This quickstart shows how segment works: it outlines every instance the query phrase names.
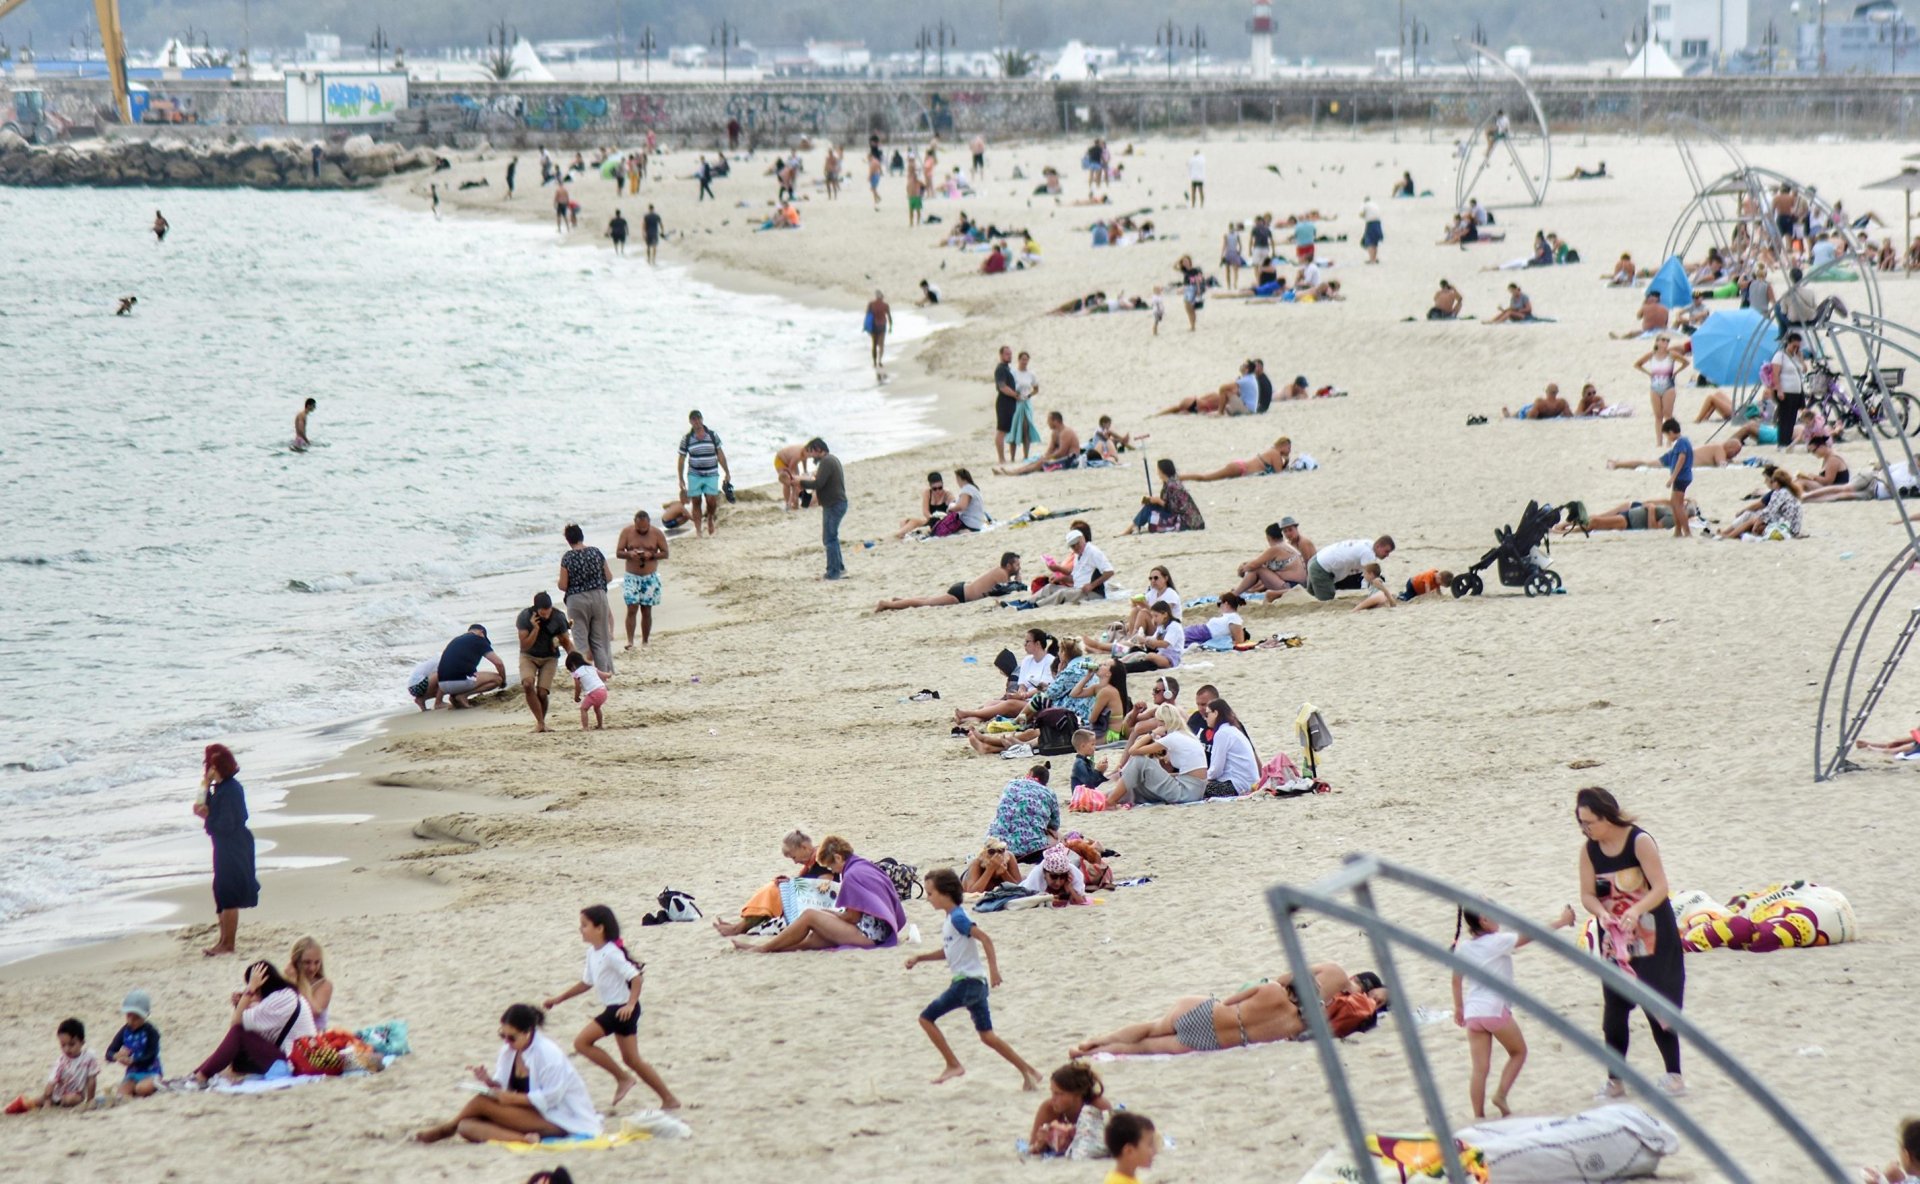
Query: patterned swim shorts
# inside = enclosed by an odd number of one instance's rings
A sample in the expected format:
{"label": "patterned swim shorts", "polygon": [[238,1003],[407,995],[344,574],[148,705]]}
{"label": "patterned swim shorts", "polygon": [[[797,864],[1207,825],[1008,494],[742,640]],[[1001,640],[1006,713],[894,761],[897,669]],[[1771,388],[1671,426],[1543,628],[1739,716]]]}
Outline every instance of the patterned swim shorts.
{"label": "patterned swim shorts", "polygon": [[623,588],[625,604],[651,607],[660,604],[662,595],[662,584],[657,574],[637,575],[629,573],[624,575]]}

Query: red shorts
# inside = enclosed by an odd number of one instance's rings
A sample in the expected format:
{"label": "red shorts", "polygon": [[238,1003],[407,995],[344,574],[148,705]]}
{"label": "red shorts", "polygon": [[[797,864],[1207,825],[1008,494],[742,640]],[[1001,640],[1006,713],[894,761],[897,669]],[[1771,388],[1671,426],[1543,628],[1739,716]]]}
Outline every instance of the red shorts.
{"label": "red shorts", "polygon": [[1314,245],[1296,245],[1296,258],[1299,263],[1304,264],[1310,262],[1314,259],[1316,249]]}
{"label": "red shorts", "polygon": [[601,707],[608,699],[608,689],[603,686],[584,696],[580,704],[581,710]]}

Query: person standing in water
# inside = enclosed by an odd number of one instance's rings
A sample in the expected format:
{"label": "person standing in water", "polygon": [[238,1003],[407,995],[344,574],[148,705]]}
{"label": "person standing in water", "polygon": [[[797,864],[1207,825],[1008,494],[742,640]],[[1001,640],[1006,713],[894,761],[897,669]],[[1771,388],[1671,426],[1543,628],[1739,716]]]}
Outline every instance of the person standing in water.
{"label": "person standing in water", "polygon": [[626,243],[628,236],[628,223],[620,210],[616,209],[609,223],[607,232],[617,255],[624,256]]}
{"label": "person standing in water", "polygon": [[506,170],[505,179],[506,187],[505,200],[511,200],[514,196],[514,190],[517,171],[518,158],[516,156],[509,160]]}
{"label": "person standing in water", "polygon": [[441,202],[437,183],[430,183],[431,210],[435,219],[439,220],[441,216],[440,208]]}
{"label": "person standing in water", "polygon": [[569,227],[571,199],[563,179],[557,183],[553,200],[556,217],[557,230],[564,234]]}
{"label": "person standing in water", "polygon": [[657,249],[663,230],[663,220],[650,203],[643,219],[643,237],[647,262],[656,263]]}
{"label": "person standing in water", "polygon": [[317,409],[317,401],[313,398],[308,398],[294,419],[294,439],[291,447],[296,451],[305,451],[309,446],[309,439],[307,433],[309,415]]}
{"label": "person standing in water", "polygon": [[115,316],[129,316],[137,302],[137,297],[131,295],[120,298]]}
{"label": "person standing in water", "polygon": [[161,212],[156,210],[155,216],[152,226],[152,232],[156,238],[156,244],[163,243],[171,225]]}
{"label": "person standing in water", "polygon": [[892,326],[891,311],[881,291],[876,290],[874,299],[867,307],[866,327],[871,341],[871,355],[876,377],[884,379],[883,359],[886,337]]}

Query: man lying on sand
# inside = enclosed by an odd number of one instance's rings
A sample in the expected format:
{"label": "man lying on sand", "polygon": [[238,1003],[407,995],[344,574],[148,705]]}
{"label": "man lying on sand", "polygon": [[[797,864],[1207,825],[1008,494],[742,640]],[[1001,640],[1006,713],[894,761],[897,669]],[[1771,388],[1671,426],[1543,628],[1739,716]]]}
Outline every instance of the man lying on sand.
{"label": "man lying on sand", "polygon": [[[1597,514],[1587,515],[1581,520],[1585,508],[1576,503],[1570,504],[1567,520],[1552,529],[1554,534],[1564,535],[1574,532],[1614,531],[1669,530],[1673,527],[1672,508],[1666,503],[1650,504],[1631,500]],[[1701,516],[1697,504],[1687,502],[1687,511],[1690,517]]]}
{"label": "man lying on sand", "polygon": [[[1723,467],[1733,465],[1743,449],[1743,444],[1739,439],[1700,444],[1694,448],[1693,467]],[[1607,469],[1627,469],[1665,467],[1659,460],[1608,460]]]}
{"label": "man lying on sand", "polygon": [[1517,415],[1506,407],[1502,407],[1502,417],[1526,420],[1537,420],[1573,416],[1572,408],[1562,396],[1556,383],[1548,383],[1544,394],[1530,405],[1522,407]]}
{"label": "man lying on sand", "polygon": [[945,593],[929,597],[888,599],[879,601],[874,611],[881,612],[923,607],[936,607],[967,603],[1020,591],[1024,586],[1019,582],[1020,566],[1019,556],[1010,550],[1000,557],[999,563],[971,581],[953,583]]}
{"label": "man lying on sand", "polygon": [[[1208,997],[1190,996],[1178,1000],[1160,1020],[1130,1025],[1075,1046],[1070,1053],[1075,1059],[1099,1053],[1115,1055],[1181,1054],[1198,1051],[1209,1051],[1296,1039],[1306,1032],[1291,974],[1247,988],[1223,1001]],[[1372,1028],[1386,1000],[1386,991],[1375,974],[1364,973],[1351,979],[1335,964],[1314,965],[1314,977],[1337,1036]]]}
{"label": "man lying on sand", "polygon": [[1178,414],[1209,414],[1236,415],[1250,413],[1258,404],[1258,383],[1255,364],[1251,360],[1242,362],[1237,380],[1222,385],[1215,391],[1187,398],[1155,413],[1160,416]]}

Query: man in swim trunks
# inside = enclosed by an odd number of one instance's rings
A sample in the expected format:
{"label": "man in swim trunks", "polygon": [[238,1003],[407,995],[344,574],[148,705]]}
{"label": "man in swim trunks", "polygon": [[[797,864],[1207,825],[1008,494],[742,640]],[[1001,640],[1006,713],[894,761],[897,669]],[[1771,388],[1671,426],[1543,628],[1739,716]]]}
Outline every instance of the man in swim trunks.
{"label": "man in swim trunks", "polygon": [[996,466],[994,472],[998,475],[1023,475],[1043,470],[1051,472],[1079,467],[1082,449],[1078,434],[1065,424],[1063,414],[1052,410],[1047,416],[1050,433],[1048,448],[1039,459],[1016,467]]}
{"label": "man in swim trunks", "polygon": [[[796,443],[783,446],[774,455],[773,464],[782,488],[783,502],[787,510],[796,510],[804,504],[799,480],[810,461],[806,456],[803,444]],[[810,495],[804,501],[810,504]]]}
{"label": "man in swim trunks", "polygon": [[1572,408],[1562,396],[1557,383],[1548,383],[1544,395],[1527,406],[1522,407],[1517,416],[1506,407],[1502,408],[1502,418],[1516,418],[1526,420],[1537,420],[1572,416]]}
{"label": "man in swim trunks", "polygon": [[616,254],[624,256],[626,243],[628,236],[629,224],[617,207],[608,225],[608,236],[611,240]]}
{"label": "man in swim trunks", "polygon": [[704,515],[705,534],[712,535],[717,530],[717,510],[722,484],[730,484],[730,468],[719,437],[705,427],[701,412],[694,410],[688,414],[690,429],[680,442],[676,463],[681,500],[691,499],[696,537],[700,534]]}
{"label": "man in swim trunks", "polygon": [[663,220],[650,203],[643,219],[643,239],[645,246],[646,258],[649,263],[656,262],[657,249],[663,230]]}
{"label": "man in swim trunks", "polygon": [[296,415],[294,423],[294,439],[292,445],[293,449],[304,451],[309,445],[307,430],[309,415],[317,409],[317,400],[308,397],[300,411]]}
{"label": "man in swim trunks", "polygon": [[156,238],[156,245],[163,243],[167,233],[170,229],[170,224],[161,212],[156,210],[152,231]]}
{"label": "man in swim trunks", "polygon": [[1305,1025],[1289,984],[1265,982],[1243,990],[1224,1001],[1191,995],[1178,1000],[1166,1014],[1154,1022],[1130,1025],[1079,1044],[1069,1054],[1077,1059],[1099,1053],[1115,1055],[1172,1055],[1198,1051],[1211,1051],[1294,1039],[1305,1033]]}
{"label": "man in swim trunks", "polygon": [[1662,332],[1670,327],[1671,315],[1656,291],[1648,290],[1639,311],[1639,329],[1630,331],[1609,333],[1610,337],[1617,340],[1626,340]]}
{"label": "man in swim trunks", "polygon": [[616,556],[624,560],[623,596],[626,604],[626,647],[630,652],[634,647],[636,616],[639,620],[641,645],[646,645],[650,637],[653,608],[661,602],[662,588],[657,565],[669,557],[669,544],[663,532],[653,524],[647,510],[635,512],[632,524],[621,531],[617,541]]}
{"label": "man in swim trunks", "polygon": [[887,599],[878,602],[875,612],[893,611],[921,607],[934,607],[962,604],[1022,590],[1019,580],[1020,570],[1019,555],[1010,551],[1002,554],[998,564],[970,582],[956,582],[943,594],[928,597]]}
{"label": "man in swim trunks", "polygon": [[571,199],[564,180],[557,182],[553,198],[557,229],[562,234],[568,229],[571,213]]}
{"label": "man in swim trunks", "polygon": [[1452,286],[1449,281],[1442,279],[1427,315],[1427,320],[1446,320],[1457,319],[1463,306],[1463,299],[1459,291]]}
{"label": "man in swim trunks", "polygon": [[923,203],[923,185],[919,172],[909,167],[906,177],[906,186],[908,223],[910,227],[919,225]]}
{"label": "man in swim trunks", "polygon": [[867,329],[871,343],[871,357],[876,376],[884,378],[883,361],[886,338],[892,327],[891,310],[881,291],[877,290],[866,311]]}
{"label": "man in swim trunks", "polygon": [[1297,521],[1292,516],[1283,516],[1279,523],[1284,541],[1301,555],[1302,559],[1309,561],[1317,554],[1317,547],[1311,540],[1302,535]]}

